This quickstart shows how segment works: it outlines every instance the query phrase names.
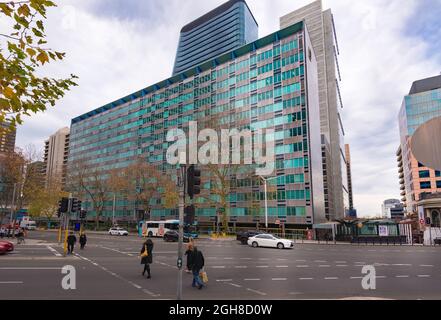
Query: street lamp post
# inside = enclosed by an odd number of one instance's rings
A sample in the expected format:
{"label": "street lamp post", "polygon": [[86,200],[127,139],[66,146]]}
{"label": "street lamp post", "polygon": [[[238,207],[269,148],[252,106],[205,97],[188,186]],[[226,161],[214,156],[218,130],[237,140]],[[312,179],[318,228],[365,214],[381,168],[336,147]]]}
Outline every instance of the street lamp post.
{"label": "street lamp post", "polygon": [[115,226],[115,215],[116,199],[116,195],[114,192],[113,203],[113,210],[112,221],[112,225]]}
{"label": "street lamp post", "polygon": [[184,221],[185,199],[185,194],[186,172],[187,172],[186,167],[181,165],[178,170],[178,174],[177,185],[179,192],[179,227],[178,250],[178,259],[177,264],[178,268],[177,295],[177,300],[182,300],[182,284],[183,272],[182,268],[183,260],[183,241]]}
{"label": "street lamp post", "polygon": [[268,200],[267,193],[268,185],[267,187],[268,181],[270,181],[284,176],[279,176],[268,178],[264,178],[263,176],[259,176],[264,182],[265,203],[265,228],[268,229]]}

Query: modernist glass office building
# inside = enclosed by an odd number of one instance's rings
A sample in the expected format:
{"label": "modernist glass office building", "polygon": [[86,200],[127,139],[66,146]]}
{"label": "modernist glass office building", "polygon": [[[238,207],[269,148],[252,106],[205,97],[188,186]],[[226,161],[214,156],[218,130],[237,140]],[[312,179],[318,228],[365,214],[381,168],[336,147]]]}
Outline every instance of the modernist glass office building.
{"label": "modernist glass office building", "polygon": [[180,73],[227,52],[237,49],[242,46],[258,39],[258,25],[249,8],[244,0],[230,0],[222,5],[183,27],[181,31],[174,67],[173,75]]}
{"label": "modernist glass office building", "polygon": [[417,203],[421,198],[421,194],[426,193],[430,193],[441,192],[441,173],[432,169],[425,167],[417,162],[410,149],[412,136],[421,125],[437,117],[441,117],[441,76],[437,76],[414,82],[409,93],[404,99],[399,115],[400,136],[401,144],[397,157],[400,164],[399,175],[400,182],[403,199],[406,205],[406,209],[408,213],[417,212]]}
{"label": "modernist glass office building", "polygon": [[[104,174],[107,170],[127,167],[139,156],[148,162],[162,166],[165,171],[176,172],[175,168],[166,163],[166,151],[171,143],[166,142],[166,133],[173,128],[186,128],[189,121],[201,121],[215,117],[221,122],[235,128],[256,130],[262,128],[275,128],[276,169],[273,176],[279,175],[269,193],[269,221],[272,225],[277,219],[286,220],[287,224],[305,227],[325,221],[318,93],[317,68],[315,57],[304,22],[300,22],[235,50],[215,58],[185,72],[134,93],[72,120],[69,163],[81,159],[102,169]],[[230,196],[230,220],[240,223],[264,222],[264,189],[259,177],[237,178],[232,185]],[[216,208],[202,198],[196,198],[198,223],[210,222],[216,214]],[[160,198],[152,202],[152,219],[176,218],[177,210],[165,209]],[[133,203],[118,199],[116,209],[117,219],[133,219]],[[210,181],[206,176],[207,172],[201,165],[204,187],[203,194],[209,193]],[[112,200],[106,203],[105,216],[112,216]],[[90,215],[94,215],[89,203],[84,199]]]}

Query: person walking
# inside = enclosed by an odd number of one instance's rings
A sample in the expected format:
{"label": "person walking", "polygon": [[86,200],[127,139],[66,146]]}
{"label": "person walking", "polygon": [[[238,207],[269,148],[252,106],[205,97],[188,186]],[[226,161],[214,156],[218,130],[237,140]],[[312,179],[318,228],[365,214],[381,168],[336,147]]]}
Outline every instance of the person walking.
{"label": "person walking", "polygon": [[68,249],[68,254],[73,254],[74,246],[77,240],[73,232],[71,230],[70,234],[67,239]]}
{"label": "person walking", "polygon": [[80,243],[80,247],[82,251],[84,249],[87,242],[87,237],[85,233],[83,233],[85,232],[81,233],[79,241]]}
{"label": "person walking", "polygon": [[151,239],[147,239],[144,243],[140,253],[141,258],[141,262],[144,266],[144,268],[142,274],[144,276],[147,270],[148,277],[147,275],[147,279],[151,279],[151,275],[150,264],[154,263],[153,262],[153,259],[152,254],[154,245],[152,240]]}
{"label": "person walking", "polygon": [[17,234],[17,244],[20,244],[25,242],[24,237],[24,232],[23,228],[20,228]]}
{"label": "person walking", "polygon": [[186,272],[189,273],[193,272],[192,271],[192,257],[193,249],[194,245],[191,239],[187,246],[187,250],[186,250],[185,254],[187,257],[187,262],[186,266],[187,266]]}
{"label": "person walking", "polygon": [[200,278],[200,271],[203,269],[204,265],[204,257],[201,251],[199,251],[197,247],[193,246],[192,254],[191,256],[192,266],[193,280],[192,287],[198,287],[199,290],[203,288],[203,283],[201,279]]}

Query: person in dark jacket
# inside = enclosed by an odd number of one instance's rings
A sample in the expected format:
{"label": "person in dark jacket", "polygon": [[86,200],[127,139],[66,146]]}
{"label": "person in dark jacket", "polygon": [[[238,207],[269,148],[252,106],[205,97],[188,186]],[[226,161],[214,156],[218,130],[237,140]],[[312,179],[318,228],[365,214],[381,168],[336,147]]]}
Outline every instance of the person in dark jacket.
{"label": "person in dark jacket", "polygon": [[192,241],[190,241],[187,246],[187,250],[186,250],[185,254],[187,257],[187,265],[186,263],[187,268],[186,272],[189,273],[191,272],[192,268],[192,254],[194,245]]}
{"label": "person in dark jacket", "polygon": [[80,236],[79,243],[80,241],[80,248],[83,250],[87,242],[87,237],[85,233],[83,232]]}
{"label": "person in dark jacket", "polygon": [[68,249],[68,254],[72,254],[74,249],[74,246],[77,241],[77,240],[73,232],[70,232],[70,234],[67,239]]}
{"label": "person in dark jacket", "polygon": [[146,249],[148,254],[146,257],[142,257],[141,262],[141,264],[144,264],[144,269],[142,273],[142,274],[144,277],[146,270],[148,274],[147,279],[151,279],[151,275],[150,266],[153,262],[152,257],[153,246],[154,246],[152,241],[151,239],[147,239],[145,243],[144,243],[140,254],[142,255]]}
{"label": "person in dark jacket", "polygon": [[198,289],[202,289],[203,285],[204,287],[202,280],[201,280],[199,275],[204,266],[204,257],[201,251],[198,250],[196,246],[194,246],[191,255],[193,279],[192,287],[198,287]]}

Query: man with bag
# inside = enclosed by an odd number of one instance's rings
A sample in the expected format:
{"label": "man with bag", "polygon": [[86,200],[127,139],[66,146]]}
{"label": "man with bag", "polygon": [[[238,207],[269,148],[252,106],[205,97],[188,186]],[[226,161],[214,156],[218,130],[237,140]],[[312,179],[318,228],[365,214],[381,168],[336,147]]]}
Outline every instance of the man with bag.
{"label": "man with bag", "polygon": [[201,251],[198,250],[196,246],[194,246],[192,252],[191,256],[192,266],[193,280],[192,287],[198,287],[199,290],[203,288],[204,284],[200,277],[201,270],[203,269],[204,265],[204,257]]}

